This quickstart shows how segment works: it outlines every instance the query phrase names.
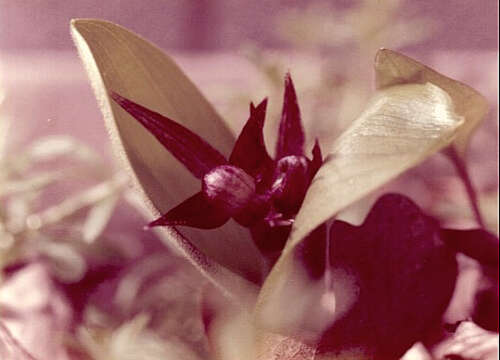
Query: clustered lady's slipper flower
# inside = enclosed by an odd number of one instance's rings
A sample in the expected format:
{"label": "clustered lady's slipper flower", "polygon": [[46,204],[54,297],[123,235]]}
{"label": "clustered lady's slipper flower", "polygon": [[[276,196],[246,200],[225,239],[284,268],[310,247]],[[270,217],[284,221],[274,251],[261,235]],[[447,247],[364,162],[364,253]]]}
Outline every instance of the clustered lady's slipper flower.
{"label": "clustered lady's slipper flower", "polygon": [[[445,77],[402,55],[382,49],[376,57],[377,91],[362,113],[334,143],[326,148],[324,161],[317,142],[309,159],[304,152],[304,138],[295,91],[290,77],[286,76],[284,103],[275,160],[268,155],[262,136],[266,101],[250,108],[250,116],[239,137],[235,140],[225,124],[199,92],[170,59],[157,48],[119,26],[99,20],[74,20],[71,27],[74,39],[89,73],[113,140],[157,217],[150,225],[159,227],[212,282],[224,297],[204,296],[203,318],[208,338],[217,359],[398,359],[417,341],[424,341],[441,326],[441,319],[454,291],[457,268],[455,253],[460,250],[482,262],[498,264],[498,259],[488,256],[489,249],[498,249],[498,239],[482,229],[464,231],[441,229],[436,220],[423,213],[414,202],[402,195],[388,194],[378,200],[362,224],[357,227],[334,218],[341,210],[438,151],[445,149],[458,162],[462,162],[468,138],[488,109],[483,97],[471,88]],[[469,248],[472,237],[482,251]]]}
{"label": "clustered lady's slipper flower", "polygon": [[238,138],[228,160],[194,133],[162,115],[149,110],[115,93],[111,95],[113,99],[138,120],[196,177],[201,179],[201,190],[184,201],[150,224],[150,226],[170,226],[181,225],[204,229],[218,228],[232,218],[241,225],[250,229],[254,242],[263,252],[280,251],[288,237],[293,220],[301,205],[308,187],[322,163],[320,145],[316,142],[310,159],[304,156],[304,137],[295,90],[291,77],[287,75],[285,83],[285,91],[283,109],[276,152],[276,159],[272,159],[265,148],[263,130],[267,99],[262,101],[257,107],[250,105],[250,117]]}

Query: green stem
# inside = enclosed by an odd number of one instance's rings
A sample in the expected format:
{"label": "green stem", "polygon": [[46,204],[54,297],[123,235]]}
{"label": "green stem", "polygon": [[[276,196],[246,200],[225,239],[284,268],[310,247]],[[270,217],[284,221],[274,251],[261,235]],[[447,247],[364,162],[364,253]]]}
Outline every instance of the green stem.
{"label": "green stem", "polygon": [[481,228],[485,229],[485,224],[482,216],[480,211],[479,204],[476,191],[473,185],[466,166],[465,162],[459,155],[456,150],[452,144],[445,152],[450,158],[455,167],[456,170],[464,185],[473,214],[476,221]]}

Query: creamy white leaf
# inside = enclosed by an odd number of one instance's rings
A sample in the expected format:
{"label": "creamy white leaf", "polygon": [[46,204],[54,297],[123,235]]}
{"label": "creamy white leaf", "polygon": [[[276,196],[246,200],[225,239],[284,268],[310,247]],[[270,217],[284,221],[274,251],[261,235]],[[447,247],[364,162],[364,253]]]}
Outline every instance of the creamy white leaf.
{"label": "creamy white leaf", "polygon": [[[117,154],[133,175],[137,188],[142,192],[153,216],[157,217],[198,191],[201,185],[154,137],[126,112],[109,98],[109,92],[113,91],[176,121],[202,137],[223,154],[229,155],[234,143],[234,137],[225,124],[196,87],[170,58],[155,46],[122,27],[105,21],[80,19],[72,21],[71,31],[82,60],[87,70]],[[176,230],[164,229],[172,243],[180,247],[190,260],[196,262],[202,257],[210,259],[240,274],[259,276],[260,268],[260,256],[247,231],[232,221],[221,228],[209,231],[199,231],[195,229],[182,228],[182,238]]]}

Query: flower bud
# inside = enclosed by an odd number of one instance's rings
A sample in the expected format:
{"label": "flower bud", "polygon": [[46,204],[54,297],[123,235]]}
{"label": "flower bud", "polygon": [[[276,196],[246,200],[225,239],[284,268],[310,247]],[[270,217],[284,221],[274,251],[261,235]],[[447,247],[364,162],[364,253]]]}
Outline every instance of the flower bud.
{"label": "flower bud", "polygon": [[203,193],[212,201],[213,201],[233,215],[235,214],[249,203],[255,194],[255,180],[243,170],[238,167],[227,165],[221,165],[213,169],[203,177],[202,188]]}
{"label": "flower bud", "polygon": [[282,158],[277,162],[274,179],[271,190],[275,204],[280,211],[285,214],[296,214],[301,205],[310,182],[310,178],[308,170],[308,160],[303,156],[290,155]]}

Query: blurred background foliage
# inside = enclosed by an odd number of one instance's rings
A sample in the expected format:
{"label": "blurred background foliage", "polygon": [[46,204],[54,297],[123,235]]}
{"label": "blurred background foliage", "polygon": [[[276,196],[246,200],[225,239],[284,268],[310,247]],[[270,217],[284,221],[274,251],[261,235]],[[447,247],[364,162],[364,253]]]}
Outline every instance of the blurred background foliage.
{"label": "blurred background foliage", "polygon": [[[126,176],[114,167],[100,115],[67,32],[70,17],[96,17],[114,21],[137,32],[171,52],[237,132],[247,117],[248,103],[268,96],[271,100],[266,128],[266,141],[272,143],[279,116],[284,72],[291,71],[297,86],[302,113],[311,145],[316,135],[323,144],[330,143],[361,110],[372,90],[372,67],[374,54],[379,47],[399,49],[440,65],[443,72],[478,86],[492,101],[492,112],[476,137],[469,155],[473,179],[477,184],[481,205],[490,229],[498,232],[498,157],[492,146],[498,145],[497,77],[489,74],[497,65],[497,1],[472,2],[463,0],[417,2],[400,0],[316,1],[160,1],[61,1],[0,0],[0,197],[0,316],[5,326],[0,328],[0,349],[12,333],[38,359],[60,358],[95,359],[208,359],[208,355],[199,314],[199,298],[204,280],[155,233],[141,231],[146,220],[144,209],[128,185]],[[392,188],[406,193],[443,222],[468,226],[472,220],[466,197],[451,167],[436,157],[393,184]],[[427,354],[419,347],[409,355],[425,360]],[[0,355],[11,356],[5,346]],[[353,213],[358,220],[363,211]]]}

